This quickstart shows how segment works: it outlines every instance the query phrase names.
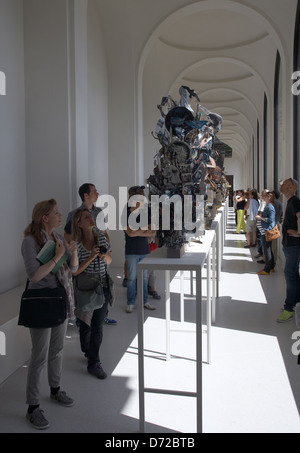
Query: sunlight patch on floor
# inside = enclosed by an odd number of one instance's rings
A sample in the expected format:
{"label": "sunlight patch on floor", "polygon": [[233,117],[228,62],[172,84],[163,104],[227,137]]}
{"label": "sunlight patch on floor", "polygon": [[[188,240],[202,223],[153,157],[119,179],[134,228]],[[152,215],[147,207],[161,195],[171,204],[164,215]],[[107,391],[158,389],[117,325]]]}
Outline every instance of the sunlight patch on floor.
{"label": "sunlight patch on floor", "polygon": [[[212,365],[203,364],[204,432],[300,432],[300,423],[297,409],[290,386],[279,345],[276,337],[248,332],[212,327]],[[195,392],[196,386],[196,369],[195,324],[171,321],[171,359],[168,363],[165,359],[166,342],[165,337],[165,320],[148,317],[145,323],[145,383],[147,387]],[[166,395],[146,394],[146,422],[156,424],[180,432],[196,432],[196,398]],[[128,376],[128,369],[132,374],[129,381],[130,390],[138,389],[137,373],[138,363],[137,336],[114,371],[113,376]],[[138,419],[139,415],[137,392],[132,392],[132,397],[128,399],[123,409],[123,414]],[[203,333],[203,359],[206,360],[206,333]]]}

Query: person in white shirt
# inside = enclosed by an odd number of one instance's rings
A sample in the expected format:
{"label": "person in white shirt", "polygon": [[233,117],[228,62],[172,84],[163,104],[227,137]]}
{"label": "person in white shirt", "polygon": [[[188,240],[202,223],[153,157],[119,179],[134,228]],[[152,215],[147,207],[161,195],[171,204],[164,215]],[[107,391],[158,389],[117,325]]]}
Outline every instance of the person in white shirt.
{"label": "person in white shirt", "polygon": [[245,245],[245,248],[256,247],[256,221],[255,217],[258,212],[258,206],[257,193],[254,189],[246,194],[247,201],[245,207],[245,211],[247,212],[246,225],[246,231],[247,245]]}

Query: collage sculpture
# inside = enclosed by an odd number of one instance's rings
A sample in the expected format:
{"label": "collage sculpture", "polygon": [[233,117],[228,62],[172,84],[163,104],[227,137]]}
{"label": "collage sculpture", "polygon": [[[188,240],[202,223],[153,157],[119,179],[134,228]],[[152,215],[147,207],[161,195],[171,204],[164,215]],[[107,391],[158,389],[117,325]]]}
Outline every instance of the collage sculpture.
{"label": "collage sculpture", "polygon": [[[220,140],[215,147],[216,135],[222,128],[223,121],[221,116],[216,113],[211,112],[200,104],[200,100],[195,91],[185,86],[181,86],[179,91],[180,100],[177,104],[171,96],[163,97],[161,103],[157,106],[161,115],[151,136],[160,142],[160,149],[155,155],[153,174],[148,178],[149,200],[160,198],[159,223],[157,227],[157,241],[158,247],[166,246],[170,257],[181,256],[186,243],[193,238],[199,238],[205,234],[205,230],[209,228],[218,208],[227,197],[228,185],[224,173],[224,156]],[[167,211],[169,215],[169,223],[167,229],[165,219]],[[196,103],[196,114],[190,105],[192,101]]]}

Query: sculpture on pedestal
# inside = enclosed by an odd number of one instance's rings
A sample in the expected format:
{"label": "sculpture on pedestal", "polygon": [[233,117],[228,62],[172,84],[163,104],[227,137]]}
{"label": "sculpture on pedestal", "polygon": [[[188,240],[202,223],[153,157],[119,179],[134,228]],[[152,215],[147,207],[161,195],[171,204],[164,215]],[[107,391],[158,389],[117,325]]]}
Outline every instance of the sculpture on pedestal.
{"label": "sculpture on pedestal", "polygon": [[[214,137],[221,130],[223,122],[222,117],[216,113],[211,112],[200,104],[200,100],[195,91],[185,86],[180,86],[180,99],[177,104],[171,96],[163,97],[161,103],[157,106],[161,114],[152,136],[159,142],[161,147],[155,156],[153,174],[148,178],[149,192],[149,200],[156,196],[160,199],[159,224],[157,237],[158,246],[165,246],[169,249],[178,250],[193,236],[202,236],[205,231],[205,208],[208,189],[222,194],[219,199],[226,199],[226,181],[223,169],[224,161],[218,152],[213,150]],[[163,218],[164,208],[168,208],[170,215],[169,229],[164,228],[165,223]],[[196,104],[196,114],[190,104],[193,100]]]}

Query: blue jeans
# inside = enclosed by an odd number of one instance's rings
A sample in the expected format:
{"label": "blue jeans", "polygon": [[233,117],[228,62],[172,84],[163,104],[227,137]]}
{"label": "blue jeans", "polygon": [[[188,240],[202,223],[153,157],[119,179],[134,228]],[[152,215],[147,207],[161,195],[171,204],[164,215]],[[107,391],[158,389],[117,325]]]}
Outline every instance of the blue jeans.
{"label": "blue jeans", "polygon": [[275,266],[274,256],[272,250],[272,241],[266,241],[265,235],[262,235],[261,237],[262,243],[262,247],[264,252],[265,262],[264,270],[269,273]]}
{"label": "blue jeans", "polygon": [[[128,270],[127,293],[127,305],[134,305],[136,296],[137,274],[137,264],[148,255],[125,255]],[[144,305],[148,300],[148,285],[147,270],[143,270],[143,295]]]}
{"label": "blue jeans", "polygon": [[292,312],[295,306],[300,300],[300,277],[299,273],[300,259],[300,247],[296,246],[290,246],[282,248],[286,259],[285,267],[284,271],[286,283],[286,297],[284,309],[288,311]]}
{"label": "blue jeans", "polygon": [[103,288],[105,297],[105,303],[101,308],[94,310],[90,326],[80,320],[79,328],[81,349],[85,354],[88,359],[88,369],[94,366],[100,362],[99,350],[102,343],[103,337],[103,326],[107,311],[108,307],[108,300],[109,294],[107,288]]}
{"label": "blue jeans", "polygon": [[263,255],[262,238],[261,233],[257,227],[256,231],[257,245],[258,254]]}

